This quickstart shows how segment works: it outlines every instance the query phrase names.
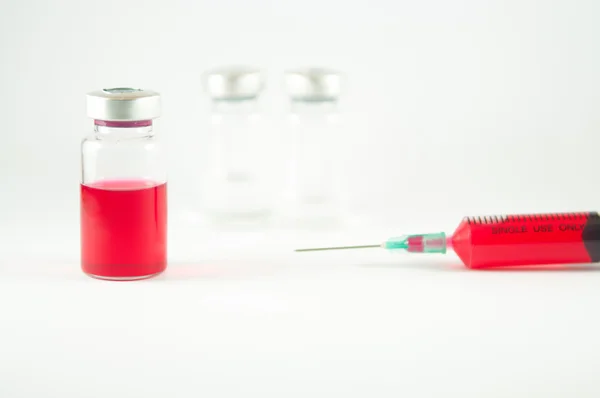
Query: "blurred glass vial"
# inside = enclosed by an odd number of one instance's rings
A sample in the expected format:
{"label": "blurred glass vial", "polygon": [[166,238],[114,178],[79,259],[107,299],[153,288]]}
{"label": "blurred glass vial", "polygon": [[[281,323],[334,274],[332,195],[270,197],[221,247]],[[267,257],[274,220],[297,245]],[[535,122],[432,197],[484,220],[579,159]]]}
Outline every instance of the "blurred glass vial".
{"label": "blurred glass vial", "polygon": [[270,177],[270,170],[274,166],[271,161],[268,133],[262,113],[259,99],[265,88],[266,82],[265,74],[261,69],[247,66],[226,66],[209,70],[204,73],[202,79],[204,91],[210,99],[210,143],[208,164],[202,195],[205,209],[211,221],[229,223],[265,222],[270,217],[274,200],[272,179]]}
{"label": "blurred glass vial", "polygon": [[340,160],[338,146],[340,135],[340,122],[338,104],[342,91],[342,75],[339,71],[323,68],[288,69],[284,75],[284,84],[289,102],[289,115],[287,124],[288,138],[288,158],[286,184],[281,214],[284,219],[300,226],[335,225],[341,221],[341,195],[339,186]]}

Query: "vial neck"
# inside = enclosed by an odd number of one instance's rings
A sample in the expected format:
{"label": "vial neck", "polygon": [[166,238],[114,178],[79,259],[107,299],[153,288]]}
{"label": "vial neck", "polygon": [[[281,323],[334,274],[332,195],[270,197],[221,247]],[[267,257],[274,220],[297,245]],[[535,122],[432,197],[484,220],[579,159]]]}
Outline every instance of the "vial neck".
{"label": "vial neck", "polygon": [[211,103],[211,107],[213,112],[217,113],[226,114],[236,114],[253,113],[258,110],[258,101],[256,97],[252,98],[238,99],[213,99]]}
{"label": "vial neck", "polygon": [[102,139],[131,139],[149,137],[153,135],[153,129],[152,120],[119,122],[113,122],[96,120],[94,128],[97,138]]}
{"label": "vial neck", "polygon": [[292,113],[313,114],[319,115],[333,113],[337,112],[337,107],[338,103],[337,100],[333,99],[331,100],[292,100],[290,106]]}

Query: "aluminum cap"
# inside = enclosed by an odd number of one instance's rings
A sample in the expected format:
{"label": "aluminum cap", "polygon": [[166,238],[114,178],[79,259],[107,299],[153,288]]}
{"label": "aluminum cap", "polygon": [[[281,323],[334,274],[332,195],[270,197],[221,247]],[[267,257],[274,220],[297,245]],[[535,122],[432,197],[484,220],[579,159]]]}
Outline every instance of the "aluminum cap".
{"label": "aluminum cap", "polygon": [[242,66],[227,66],[213,69],[206,71],[203,75],[203,86],[208,95],[214,99],[235,100],[251,99],[257,97],[264,90],[265,80],[263,72],[258,68]]}
{"label": "aluminum cap", "polygon": [[341,95],[341,84],[342,76],[340,72],[334,70],[322,68],[306,68],[302,69],[296,69],[285,71],[285,87],[288,94],[293,100],[318,101],[330,101],[335,100]]}
{"label": "aluminum cap", "polygon": [[161,113],[161,101],[160,94],[154,91],[131,88],[109,88],[91,92],[87,94],[87,113],[89,117],[96,120],[113,121],[131,121],[150,120],[160,117]]}

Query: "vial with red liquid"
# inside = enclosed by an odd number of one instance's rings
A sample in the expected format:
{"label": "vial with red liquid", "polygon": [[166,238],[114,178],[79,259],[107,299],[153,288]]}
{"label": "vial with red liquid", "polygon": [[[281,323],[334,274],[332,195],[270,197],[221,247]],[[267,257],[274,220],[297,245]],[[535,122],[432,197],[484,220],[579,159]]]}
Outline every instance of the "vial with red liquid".
{"label": "vial with red liquid", "polygon": [[132,88],[110,88],[87,93],[87,115],[94,120],[94,132],[82,141],[81,210],[81,265],[83,272],[92,277],[107,280],[134,280],[148,278],[159,274],[165,270],[167,263],[167,181],[165,156],[154,130],[154,121],[160,116],[161,110],[160,94],[152,91]]}

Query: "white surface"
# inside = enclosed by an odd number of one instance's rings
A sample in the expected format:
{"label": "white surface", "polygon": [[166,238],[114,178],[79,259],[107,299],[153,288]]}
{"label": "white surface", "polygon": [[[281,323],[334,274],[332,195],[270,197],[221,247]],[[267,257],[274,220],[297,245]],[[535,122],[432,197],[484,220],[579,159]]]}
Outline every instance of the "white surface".
{"label": "white surface", "polygon": [[[457,395],[472,397],[542,396],[547,397],[593,397],[598,391],[596,368],[600,364],[597,341],[600,326],[595,316],[600,272],[470,272],[437,257],[415,262],[380,251],[357,253],[352,257],[338,254],[288,255],[285,245],[269,253],[251,249],[262,237],[250,238],[240,253],[222,254],[228,243],[216,238],[202,241],[211,248],[174,256],[168,272],[159,278],[137,283],[110,283],[89,279],[78,271],[77,257],[70,248],[76,244],[75,234],[69,242],[56,239],[37,246],[38,255],[26,255],[31,249],[22,245],[18,256],[10,256],[0,271],[0,301],[2,305],[1,396],[126,397],[198,396],[225,397],[239,396],[298,397],[329,395],[395,397],[404,393],[414,397]],[[197,246],[188,239],[187,247]]]}
{"label": "white surface", "polygon": [[[0,2],[0,105],[3,127],[0,155],[0,397],[210,397],[449,396],[478,397],[596,397],[600,395],[597,304],[600,300],[600,271],[468,272],[439,257],[415,260],[382,252],[294,254],[289,249],[301,245],[362,242],[410,231],[452,230],[463,215],[510,212],[588,210],[598,209],[600,191],[598,185],[600,61],[597,1],[384,1],[176,1],[23,1]],[[187,216],[190,186],[202,157],[204,105],[200,95],[200,72],[206,68],[227,62],[255,63],[269,68],[270,84],[266,104],[276,122],[285,108],[280,85],[283,68],[316,64],[345,70],[350,81],[344,103],[348,135],[340,149],[348,155],[349,203],[357,220],[343,233],[229,233],[200,231]],[[159,126],[170,146],[170,268],[163,277],[138,283],[108,283],[88,279],[78,270],[78,207],[79,141],[91,127],[85,116],[85,91],[124,84],[152,88],[164,94],[165,112]]]}

